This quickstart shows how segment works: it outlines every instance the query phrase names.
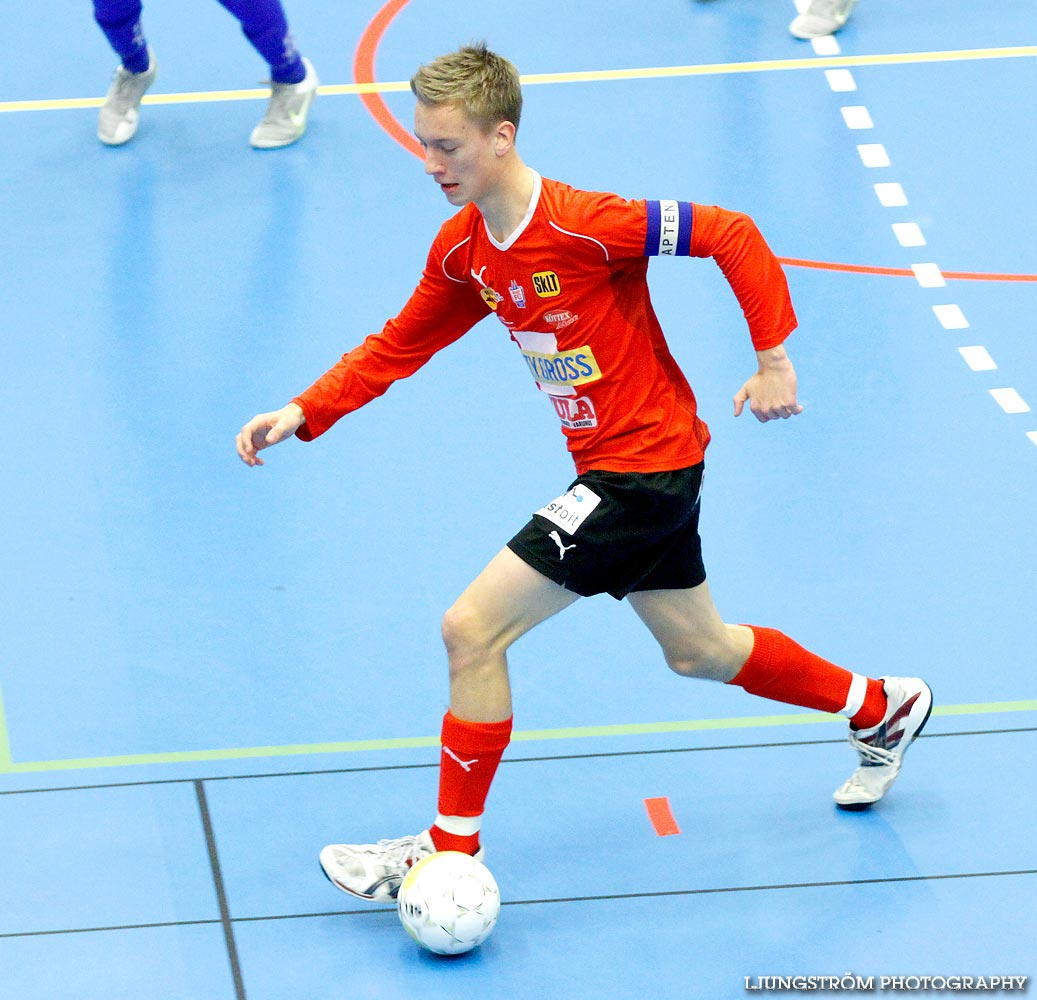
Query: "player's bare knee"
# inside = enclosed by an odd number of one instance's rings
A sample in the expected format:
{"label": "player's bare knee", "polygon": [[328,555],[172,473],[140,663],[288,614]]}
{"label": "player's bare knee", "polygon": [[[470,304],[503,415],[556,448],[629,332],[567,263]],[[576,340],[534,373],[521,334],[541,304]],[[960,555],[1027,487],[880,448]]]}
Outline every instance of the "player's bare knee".
{"label": "player's bare knee", "polygon": [[466,603],[458,601],[444,614],[441,625],[441,633],[452,668],[461,669],[467,661],[481,659],[492,645],[489,631],[479,615]]}
{"label": "player's bare knee", "polygon": [[696,678],[708,677],[708,662],[698,657],[684,653],[679,655],[673,655],[667,654],[665,657],[666,663],[670,670],[683,677]]}
{"label": "player's bare knee", "polygon": [[726,681],[732,676],[729,660],[722,648],[701,646],[674,651],[664,651],[667,666],[675,673],[684,677],[700,679]]}

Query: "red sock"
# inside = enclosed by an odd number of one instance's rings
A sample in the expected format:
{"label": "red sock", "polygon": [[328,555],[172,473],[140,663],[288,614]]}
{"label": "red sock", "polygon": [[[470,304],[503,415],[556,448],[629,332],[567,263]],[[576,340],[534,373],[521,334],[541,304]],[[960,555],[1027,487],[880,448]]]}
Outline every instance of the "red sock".
{"label": "red sock", "polygon": [[473,854],[478,850],[480,821],[491,784],[504,751],[510,742],[513,719],[490,723],[475,723],[459,719],[448,710],[443,720],[438,809],[439,814],[429,831],[437,850],[456,850]]}
{"label": "red sock", "polygon": [[880,723],[885,714],[886,698],[881,681],[855,674],[828,661],[805,649],[779,631],[750,625],[754,635],[754,648],[739,673],[730,683],[743,687],[749,693],[772,700],[828,712],[847,715],[856,728],[868,728]]}

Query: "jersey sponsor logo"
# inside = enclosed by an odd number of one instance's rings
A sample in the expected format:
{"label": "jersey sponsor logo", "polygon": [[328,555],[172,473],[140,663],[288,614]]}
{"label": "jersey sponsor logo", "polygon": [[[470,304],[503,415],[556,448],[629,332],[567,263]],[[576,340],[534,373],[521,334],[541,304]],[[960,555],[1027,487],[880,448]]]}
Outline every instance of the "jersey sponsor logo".
{"label": "jersey sponsor logo", "polygon": [[516,306],[521,309],[526,309],[525,289],[512,278],[508,290],[512,300]]}
{"label": "jersey sponsor logo", "polygon": [[523,356],[535,380],[543,386],[552,387],[574,387],[596,381],[602,377],[600,369],[589,346],[584,346],[572,350],[553,353],[542,353],[527,349],[522,350]]}
{"label": "jersey sponsor logo", "polygon": [[552,298],[558,296],[561,290],[560,285],[560,281],[556,273],[552,271],[543,271],[532,274],[532,280],[534,289],[538,297],[543,298]]}
{"label": "jersey sponsor logo", "polygon": [[581,430],[598,427],[598,422],[595,409],[591,400],[586,397],[577,398],[557,396],[552,396],[552,402],[563,426],[571,430]]}
{"label": "jersey sponsor logo", "polygon": [[644,254],[648,256],[664,255],[677,256],[686,256],[690,254],[693,219],[692,207],[690,203],[670,200],[647,201],[647,228]]}
{"label": "jersey sponsor logo", "polygon": [[601,502],[601,498],[582,483],[577,483],[572,489],[539,509],[534,513],[553,523],[570,535],[574,534],[583,522]]}
{"label": "jersey sponsor logo", "polygon": [[576,322],[579,317],[566,310],[559,310],[546,313],[543,317],[544,321],[552,325],[557,329],[562,329]]}

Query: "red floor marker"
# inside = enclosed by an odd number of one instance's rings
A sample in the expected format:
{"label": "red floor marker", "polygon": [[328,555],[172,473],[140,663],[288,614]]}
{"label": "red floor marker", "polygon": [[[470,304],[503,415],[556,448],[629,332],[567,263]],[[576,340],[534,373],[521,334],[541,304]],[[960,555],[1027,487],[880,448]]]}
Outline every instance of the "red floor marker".
{"label": "red floor marker", "polygon": [[659,798],[649,798],[644,800],[648,815],[656,832],[660,836],[679,834],[681,831],[673,816],[668,799],[664,797]]}

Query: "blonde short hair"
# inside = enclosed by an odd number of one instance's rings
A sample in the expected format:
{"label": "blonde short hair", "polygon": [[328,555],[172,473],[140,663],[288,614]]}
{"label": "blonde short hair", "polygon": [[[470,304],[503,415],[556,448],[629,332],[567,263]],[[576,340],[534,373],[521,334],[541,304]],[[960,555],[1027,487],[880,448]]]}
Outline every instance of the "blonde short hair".
{"label": "blonde short hair", "polygon": [[518,70],[512,63],[489,50],[484,42],[475,42],[456,51],[436,58],[429,64],[420,66],[410,81],[411,90],[421,103],[432,106],[451,104],[457,106],[486,133],[502,121],[510,121],[518,128],[522,106],[522,96]]}

